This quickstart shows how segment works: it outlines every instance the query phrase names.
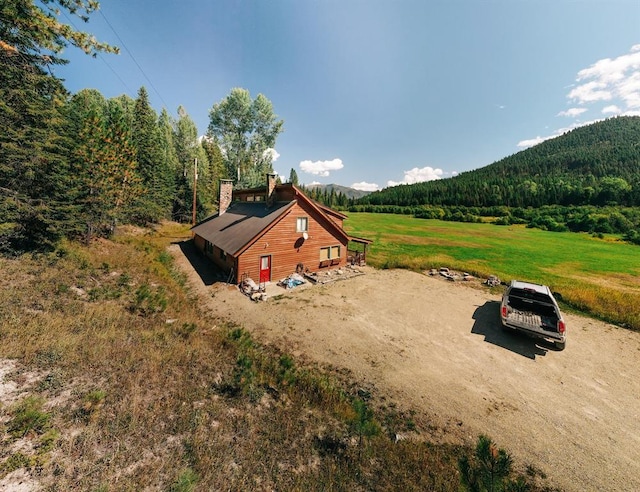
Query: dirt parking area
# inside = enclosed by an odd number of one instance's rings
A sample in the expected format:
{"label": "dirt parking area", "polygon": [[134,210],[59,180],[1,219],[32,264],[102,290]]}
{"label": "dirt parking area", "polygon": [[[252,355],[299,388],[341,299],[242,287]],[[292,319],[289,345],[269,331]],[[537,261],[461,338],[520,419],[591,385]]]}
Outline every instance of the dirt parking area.
{"label": "dirt parking area", "polygon": [[499,318],[499,297],[477,283],[452,282],[411,271],[365,269],[366,274],[338,282],[285,290],[278,287],[266,302],[252,302],[235,288],[214,281],[198,267],[198,257],[187,255],[189,247],[173,245],[172,252],[205,306],[219,317],[238,323],[264,343],[274,344],[298,357],[350,370],[357,380],[375,386],[377,392],[401,406],[419,411],[448,441],[473,443],[482,432],[510,451],[519,462],[531,464],[545,473],[554,485],[568,491],[640,491],[640,334],[581,316],[567,314],[568,338],[566,350],[560,352],[548,345],[518,334],[503,333]]}

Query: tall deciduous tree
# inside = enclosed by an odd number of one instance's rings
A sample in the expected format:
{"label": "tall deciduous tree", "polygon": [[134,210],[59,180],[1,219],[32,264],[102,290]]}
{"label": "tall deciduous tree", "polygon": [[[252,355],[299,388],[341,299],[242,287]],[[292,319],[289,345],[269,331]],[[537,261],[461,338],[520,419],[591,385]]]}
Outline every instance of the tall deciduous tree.
{"label": "tall deciduous tree", "polygon": [[176,178],[176,190],[172,215],[175,220],[186,222],[190,221],[192,216],[193,192],[196,173],[195,163],[198,159],[198,177],[196,198],[197,216],[201,216],[207,211],[202,199],[206,199],[207,191],[202,184],[208,181],[207,169],[208,165],[207,157],[198,139],[197,127],[181,105],[178,109],[178,119],[175,124],[173,137],[178,163],[178,172]]}
{"label": "tall deciduous tree", "polygon": [[217,189],[220,179],[229,179],[221,150],[216,142],[209,138],[206,137],[202,139],[201,145],[207,157],[208,163],[208,181],[203,183],[207,190],[211,198],[211,205],[217,200]]}
{"label": "tall deciduous tree", "polygon": [[220,145],[229,173],[237,179],[236,186],[243,187],[253,186],[263,183],[265,173],[273,171],[272,164],[273,153],[269,150],[274,148],[277,137],[283,130],[283,121],[278,119],[273,109],[272,103],[264,95],[260,94],[253,100],[246,89],[234,88],[227,97],[213,106],[209,113],[210,119],[208,134]]}

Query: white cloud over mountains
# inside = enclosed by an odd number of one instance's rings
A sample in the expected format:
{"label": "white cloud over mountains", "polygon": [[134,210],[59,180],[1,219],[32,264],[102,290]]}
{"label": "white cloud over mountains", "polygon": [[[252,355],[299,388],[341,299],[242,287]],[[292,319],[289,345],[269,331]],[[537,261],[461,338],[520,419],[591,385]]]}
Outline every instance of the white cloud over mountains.
{"label": "white cloud over mountains", "polygon": [[380,190],[380,188],[378,184],[365,182],[363,181],[364,182],[352,183],[351,188],[358,190],[371,192]]}
{"label": "white cloud over mountains", "polygon": [[301,170],[307,173],[320,176],[325,177],[329,176],[331,171],[341,170],[344,166],[341,159],[337,158],[336,159],[325,161],[313,161],[307,160],[301,161],[299,165]]}
{"label": "white cloud over mountains", "polygon": [[622,112],[620,108],[618,106],[614,105],[610,105],[602,109],[602,113],[605,114],[618,114]]}
{"label": "white cloud over mountains", "polygon": [[557,116],[563,116],[572,117],[574,118],[587,111],[589,110],[586,108],[571,108],[567,110],[559,112]]}
{"label": "white cloud over mountains", "polygon": [[[589,67],[579,71],[575,82],[567,96],[568,101],[575,106],[569,109],[559,112],[557,116],[576,118],[593,108],[605,117],[620,115],[640,115],[640,44],[635,44],[628,53],[613,59],[607,58],[599,60]],[[564,133],[575,128],[599,121],[603,118],[597,118],[589,121],[581,121],[577,120],[568,127],[556,130],[553,134],[543,137],[539,136],[518,142],[518,147],[527,148]]]}
{"label": "white cloud over mountains", "polygon": [[386,186],[394,186],[402,184],[409,184],[440,179],[444,173],[442,169],[441,169],[428,166],[421,168],[416,167],[410,170],[404,172],[404,177],[402,181],[398,182],[389,180]]}
{"label": "white cloud over mountains", "polygon": [[640,110],[640,43],[633,46],[628,54],[620,56],[614,59],[606,58],[598,61],[591,66],[578,72],[577,80],[579,84],[569,93],[568,98],[581,104],[602,101],[609,101],[616,99],[622,101],[623,110]]}

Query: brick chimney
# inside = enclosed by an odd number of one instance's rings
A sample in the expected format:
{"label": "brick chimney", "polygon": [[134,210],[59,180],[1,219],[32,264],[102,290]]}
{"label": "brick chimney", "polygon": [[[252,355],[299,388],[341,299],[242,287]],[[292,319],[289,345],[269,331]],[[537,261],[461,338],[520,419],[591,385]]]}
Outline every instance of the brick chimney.
{"label": "brick chimney", "polygon": [[228,179],[221,179],[219,186],[219,215],[223,214],[231,204],[232,200],[233,188],[233,181]]}
{"label": "brick chimney", "polygon": [[276,182],[276,174],[267,173],[266,177],[267,177],[266,195],[265,199],[267,208],[272,207],[275,202],[276,196],[275,192]]}

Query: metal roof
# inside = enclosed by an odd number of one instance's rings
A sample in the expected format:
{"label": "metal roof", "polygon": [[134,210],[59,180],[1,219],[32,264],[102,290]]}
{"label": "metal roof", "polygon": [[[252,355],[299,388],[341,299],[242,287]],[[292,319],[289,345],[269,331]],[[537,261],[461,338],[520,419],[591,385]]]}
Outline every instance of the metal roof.
{"label": "metal roof", "polygon": [[237,253],[276,220],[283,215],[294,205],[296,201],[278,202],[274,203],[272,207],[267,208],[265,202],[256,202],[234,201],[221,216],[217,214],[192,227],[194,233],[218,247],[227,253],[233,255]]}

